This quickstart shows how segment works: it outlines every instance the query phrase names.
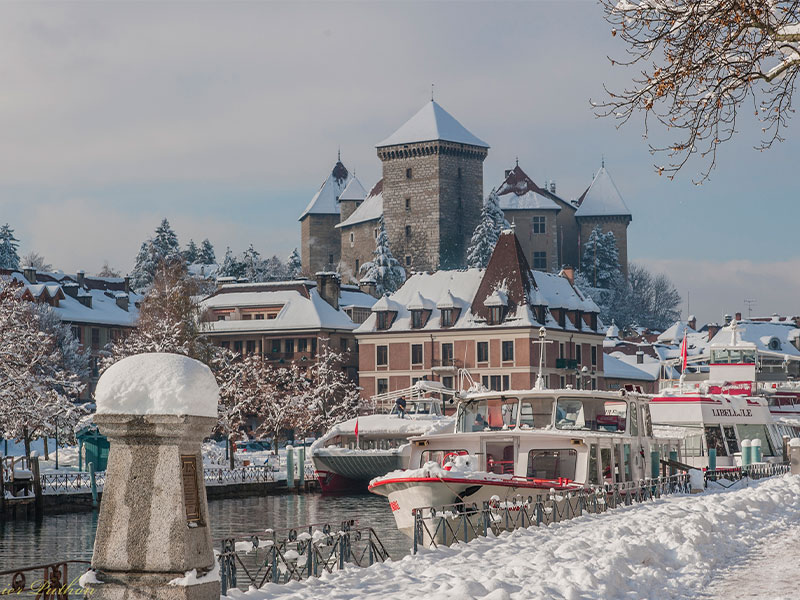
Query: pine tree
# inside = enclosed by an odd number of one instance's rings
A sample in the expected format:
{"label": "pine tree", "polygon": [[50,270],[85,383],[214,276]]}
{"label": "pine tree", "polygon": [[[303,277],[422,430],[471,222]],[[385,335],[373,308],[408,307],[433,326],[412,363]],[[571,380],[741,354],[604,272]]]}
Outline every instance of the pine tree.
{"label": "pine tree", "polygon": [[589,238],[583,245],[583,252],[581,260],[581,270],[584,276],[595,288],[610,289],[614,284],[621,272],[619,261],[619,255],[615,237],[612,231],[603,234],[601,227],[597,225],[591,232]]}
{"label": "pine tree", "polygon": [[360,270],[363,279],[375,280],[377,292],[381,295],[385,293],[392,293],[401,287],[405,280],[405,271],[393,256],[389,247],[388,237],[385,230],[383,217],[381,217],[373,260],[362,265]]}
{"label": "pine tree", "polygon": [[155,236],[143,242],[135,262],[134,268],[131,273],[131,282],[135,290],[143,290],[152,283],[156,271],[161,263],[183,263],[184,261],[175,232],[171,228],[168,221],[165,217],[155,231]]}
{"label": "pine tree", "polygon": [[245,276],[245,265],[234,255],[229,247],[227,247],[225,256],[219,274],[224,277],[233,277],[237,279]]}
{"label": "pine tree", "polygon": [[251,243],[247,250],[243,253],[241,261],[244,266],[244,276],[251,282],[262,282],[268,280],[266,266],[261,258],[260,254]]}
{"label": "pine tree", "polygon": [[163,260],[170,260],[181,257],[180,247],[177,236],[171,227],[167,219],[165,217],[155,232],[155,237],[151,240],[158,254]]}
{"label": "pine tree", "polygon": [[214,250],[213,246],[210,241],[206,237],[201,244],[198,256],[198,262],[205,265],[216,264],[216,259]]}
{"label": "pine tree", "polygon": [[506,222],[502,211],[499,207],[497,195],[493,190],[482,206],[480,220],[472,236],[470,245],[467,252],[467,267],[485,268],[488,263],[501,232],[505,226]]}
{"label": "pine tree", "polygon": [[301,257],[296,247],[289,256],[287,260],[287,274],[289,279],[293,279],[297,278],[300,274],[302,269]]}
{"label": "pine tree", "polygon": [[0,227],[0,268],[5,269],[10,269],[14,270],[19,269],[20,258],[17,252],[18,246],[18,241],[14,236],[14,231],[7,223]]}
{"label": "pine tree", "polygon": [[198,248],[193,239],[190,239],[186,249],[182,254],[185,261],[189,264],[194,264],[199,262],[199,252]]}

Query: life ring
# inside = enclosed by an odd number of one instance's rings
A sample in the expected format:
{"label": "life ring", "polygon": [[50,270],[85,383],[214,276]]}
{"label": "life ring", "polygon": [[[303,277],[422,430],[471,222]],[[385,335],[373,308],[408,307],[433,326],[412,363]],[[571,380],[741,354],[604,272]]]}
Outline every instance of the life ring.
{"label": "life ring", "polygon": [[445,454],[442,460],[442,465],[444,470],[449,471],[452,469],[453,464],[447,464],[449,459],[453,457],[468,455],[467,451],[461,450],[463,451],[451,452]]}

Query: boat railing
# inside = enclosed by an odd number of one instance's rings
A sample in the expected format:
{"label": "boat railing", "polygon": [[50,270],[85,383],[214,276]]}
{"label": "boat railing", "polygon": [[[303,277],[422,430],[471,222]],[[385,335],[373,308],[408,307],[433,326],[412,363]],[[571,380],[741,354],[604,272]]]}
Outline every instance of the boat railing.
{"label": "boat railing", "polygon": [[316,577],[352,566],[364,567],[387,560],[390,556],[373,528],[359,525],[358,520],[352,519],[333,524],[319,523],[281,530],[269,530],[255,534],[241,534],[218,539],[221,592],[226,597],[228,590],[237,588],[245,591],[252,586],[260,588],[269,583],[285,583]]}
{"label": "boat railing", "polygon": [[725,486],[746,478],[749,479],[760,479],[784,474],[790,472],[790,465],[778,463],[757,463],[741,467],[719,468],[715,470],[706,470],[705,475],[706,481],[713,481]]}
{"label": "boat railing", "polygon": [[434,547],[466,542],[478,537],[526,527],[552,524],[587,514],[599,514],[618,507],[660,498],[666,494],[690,493],[689,474],[683,473],[662,477],[573,489],[543,489],[539,492],[526,496],[520,495],[504,501],[496,500],[474,503],[465,502],[435,507],[431,506],[413,509],[413,553],[417,552],[420,547]]}

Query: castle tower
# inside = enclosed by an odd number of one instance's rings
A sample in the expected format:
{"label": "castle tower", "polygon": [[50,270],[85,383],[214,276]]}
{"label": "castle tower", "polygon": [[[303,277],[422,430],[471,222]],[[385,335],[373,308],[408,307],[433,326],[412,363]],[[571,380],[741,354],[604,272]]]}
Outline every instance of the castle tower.
{"label": "castle tower", "polygon": [[340,197],[352,177],[341,161],[337,160],[332,170],[299,218],[301,225],[301,258],[302,272],[307,276],[312,276],[319,271],[334,270],[340,259],[341,243],[339,231],[334,227],[340,222]]}
{"label": "castle tower", "polygon": [[437,103],[432,100],[389,137],[375,146],[383,167],[383,215],[392,253],[407,270],[430,270],[464,267],[468,243],[480,217],[483,189],[483,165],[489,146],[471,133]]}
{"label": "castle tower", "polygon": [[339,197],[340,213],[340,218],[341,222],[346,221],[349,217],[361,204],[367,196],[367,193],[363,186],[354,174]]}
{"label": "castle tower", "polygon": [[574,214],[579,227],[579,236],[581,248],[595,227],[599,226],[604,233],[613,232],[616,239],[620,265],[626,277],[628,272],[627,249],[627,228],[632,220],[632,215],[604,166],[602,166],[595,176],[590,186],[578,200],[578,209]]}

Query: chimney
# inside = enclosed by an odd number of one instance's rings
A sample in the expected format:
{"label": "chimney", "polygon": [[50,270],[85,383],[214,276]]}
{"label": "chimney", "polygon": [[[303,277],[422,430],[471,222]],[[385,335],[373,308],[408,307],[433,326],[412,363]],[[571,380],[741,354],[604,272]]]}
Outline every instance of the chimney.
{"label": "chimney", "polygon": [[718,332],[720,328],[719,324],[714,323],[712,324],[708,324],[708,341],[712,341],[711,340]]}
{"label": "chimney", "polygon": [[365,278],[359,281],[359,287],[362,292],[370,295],[376,298],[378,298],[376,282],[373,279]]}
{"label": "chimney", "polygon": [[23,274],[25,278],[29,283],[33,284],[37,284],[36,272],[36,268],[29,266],[23,268]]}
{"label": "chimney", "polygon": [[696,330],[696,318],[694,315],[690,315],[687,323],[690,328],[694,330]]}
{"label": "chimney", "polygon": [[129,298],[127,293],[123,294],[116,294],[115,300],[118,307],[127,312],[129,308]]}
{"label": "chimney", "polygon": [[555,194],[556,192],[556,183],[555,181],[551,181],[549,187],[549,189],[550,193]]}
{"label": "chimney", "polygon": [[735,319],[736,321],[740,321],[742,320],[742,316],[741,312],[736,312],[735,315]]}
{"label": "chimney", "polygon": [[124,279],[124,290],[126,294],[130,293],[130,276],[125,276]]}
{"label": "chimney", "polygon": [[571,285],[574,285],[574,279],[575,271],[574,267],[570,266],[564,266],[562,269],[562,275],[569,281]]}
{"label": "chimney", "polygon": [[731,315],[727,314],[724,315],[724,320],[725,326],[730,325],[732,319]]}
{"label": "chimney", "polygon": [[321,297],[335,309],[339,311],[340,278],[339,274],[334,272],[318,272],[316,275],[317,290]]}
{"label": "chimney", "polygon": [[505,173],[504,177],[507,179],[510,175],[512,170],[506,169],[504,173]]}
{"label": "chimney", "polygon": [[73,298],[77,298],[79,288],[78,284],[70,281],[65,281],[67,282],[61,284],[61,288],[65,294]]}
{"label": "chimney", "polygon": [[644,352],[642,351],[637,351],[636,354],[636,363],[639,364],[643,364],[644,362]]}
{"label": "chimney", "polygon": [[92,303],[93,297],[89,294],[85,294],[87,295],[79,296],[78,295],[77,300],[82,304],[88,308],[92,308]]}
{"label": "chimney", "polygon": [[85,287],[85,271],[81,270],[79,270],[76,275],[77,279],[77,282],[80,287]]}

